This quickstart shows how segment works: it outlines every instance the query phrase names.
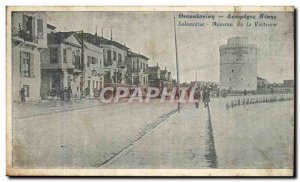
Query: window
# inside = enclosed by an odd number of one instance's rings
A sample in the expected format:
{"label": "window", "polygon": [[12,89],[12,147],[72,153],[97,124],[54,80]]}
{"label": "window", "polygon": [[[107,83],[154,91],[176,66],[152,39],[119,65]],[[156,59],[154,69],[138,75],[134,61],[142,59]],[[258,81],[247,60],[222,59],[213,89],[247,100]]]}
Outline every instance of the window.
{"label": "window", "polygon": [[37,27],[38,25],[37,29],[38,33],[37,35],[39,39],[43,39],[43,20],[42,19],[38,19],[37,22]]}
{"label": "window", "polygon": [[233,68],[232,71],[233,72],[234,72]]}
{"label": "window", "polygon": [[67,76],[67,86],[70,87],[71,87],[71,79],[72,81],[71,76]]}
{"label": "window", "polygon": [[122,62],[122,56],[119,52],[118,54],[118,64],[121,64]]}
{"label": "window", "polygon": [[63,52],[63,62],[66,63],[67,61],[66,49],[64,47]]}
{"label": "window", "polygon": [[92,57],[90,56],[88,56],[87,65],[87,67],[90,67],[90,65],[92,62]]}
{"label": "window", "polygon": [[108,50],[107,53],[107,60],[110,61],[111,61],[111,50]]}
{"label": "window", "polygon": [[97,58],[93,57],[92,58],[92,64],[97,64],[98,60]]}
{"label": "window", "polygon": [[32,73],[31,75],[31,73],[33,70],[33,65],[31,65],[32,63],[31,58],[32,60],[32,56],[31,53],[21,51],[20,54],[20,72],[22,77],[29,77],[34,74]]}
{"label": "window", "polygon": [[24,93],[25,97],[29,97],[29,85],[23,85]]}
{"label": "window", "polygon": [[113,61],[116,61],[117,57],[117,54],[114,50],[113,52]]}
{"label": "window", "polygon": [[232,79],[233,78],[230,78],[230,82]]}
{"label": "window", "polygon": [[90,89],[91,80],[88,80],[88,86]]}
{"label": "window", "polygon": [[35,25],[34,18],[23,14],[22,27],[22,34],[20,35],[25,41],[29,41],[32,42],[33,40],[33,38],[35,34],[34,29],[35,31]]}
{"label": "window", "polygon": [[74,55],[74,59],[75,69],[80,69],[81,68],[80,57],[79,55],[75,55],[75,53],[72,55]]}
{"label": "window", "polygon": [[105,63],[107,59],[107,54],[106,50],[103,50],[103,59]]}
{"label": "window", "polygon": [[58,63],[58,49],[56,48],[50,48],[50,63]]}

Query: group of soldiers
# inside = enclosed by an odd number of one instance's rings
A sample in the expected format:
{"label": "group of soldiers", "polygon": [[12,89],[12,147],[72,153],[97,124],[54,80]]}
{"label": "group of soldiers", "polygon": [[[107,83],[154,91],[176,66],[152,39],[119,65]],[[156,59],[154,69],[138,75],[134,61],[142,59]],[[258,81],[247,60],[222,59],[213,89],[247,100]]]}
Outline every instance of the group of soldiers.
{"label": "group of soldiers", "polygon": [[235,100],[231,100],[231,102],[227,102],[225,106],[227,109],[235,107],[235,106],[246,105],[258,103],[273,102],[289,100],[293,100],[293,96],[264,96],[266,97],[250,98],[240,98]]}

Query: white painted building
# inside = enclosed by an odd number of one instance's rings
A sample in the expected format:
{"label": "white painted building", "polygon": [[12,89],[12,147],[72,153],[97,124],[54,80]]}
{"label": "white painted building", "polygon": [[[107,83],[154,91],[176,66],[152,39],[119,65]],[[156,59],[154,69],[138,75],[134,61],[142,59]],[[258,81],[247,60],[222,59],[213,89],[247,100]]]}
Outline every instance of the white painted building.
{"label": "white painted building", "polygon": [[22,88],[24,89],[25,97],[25,101],[35,101],[40,99],[40,89],[41,85],[40,68],[40,56],[43,51],[47,48],[47,16],[45,12],[13,12],[12,16],[12,77],[13,101],[17,102],[21,102],[21,97],[20,93]]}
{"label": "white painted building", "polygon": [[248,91],[257,89],[257,46],[254,44],[249,44],[247,37],[232,37],[227,40],[227,44],[220,46],[219,50],[220,52],[220,85],[221,89],[236,91],[242,91],[246,90]]}

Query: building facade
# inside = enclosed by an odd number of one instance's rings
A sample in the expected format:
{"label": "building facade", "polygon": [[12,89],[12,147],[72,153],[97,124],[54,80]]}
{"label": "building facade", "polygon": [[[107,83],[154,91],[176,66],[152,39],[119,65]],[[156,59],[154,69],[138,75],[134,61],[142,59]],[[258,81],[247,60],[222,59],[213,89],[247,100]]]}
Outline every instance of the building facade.
{"label": "building facade", "polygon": [[82,46],[80,42],[76,36],[74,32],[59,32],[48,34],[48,49],[42,53],[41,76],[42,85],[41,88],[41,94],[42,100],[50,96],[57,96],[62,91],[66,88],[71,87],[72,93],[75,97],[79,97],[80,93],[83,89],[83,75],[82,77],[83,70],[83,65],[81,56],[82,52]]}
{"label": "building facade", "polygon": [[268,80],[260,77],[257,77],[257,88],[267,88],[268,84],[269,84]]}
{"label": "building facade", "polygon": [[115,41],[106,39],[103,37],[99,37],[100,43],[100,45],[103,50],[104,73],[104,80],[108,87],[111,84],[118,84],[127,85],[126,80],[128,80],[128,75],[126,74],[127,70],[126,62],[127,56],[127,52],[129,48]]}
{"label": "building facade", "polygon": [[129,51],[128,54],[126,61],[127,65],[127,72],[128,78],[127,83],[130,85],[134,86],[147,87],[148,85],[148,62],[149,58],[140,54],[139,54]]}
{"label": "building facade", "polygon": [[102,49],[98,46],[86,41],[81,41],[83,40],[80,33],[70,32],[58,32],[48,34],[48,48],[42,55],[42,74],[41,78],[42,82],[41,92],[42,98],[46,98],[49,96],[54,96],[61,91],[70,87],[72,90],[72,96],[78,98],[84,96],[94,97],[95,89],[103,88],[104,84],[103,65],[103,56]]}
{"label": "building facade", "polygon": [[12,17],[12,74],[13,83],[12,87],[13,91],[13,101],[17,102],[21,101],[21,89],[24,89],[25,101],[32,101],[39,100],[40,98],[41,77],[40,76],[41,53],[47,48],[47,16],[45,12],[13,12]]}
{"label": "building facade", "polygon": [[220,46],[219,50],[220,52],[220,85],[221,89],[232,90],[232,91],[255,90],[257,89],[257,46],[253,44],[249,44],[248,37],[232,37],[227,40],[227,44]]}

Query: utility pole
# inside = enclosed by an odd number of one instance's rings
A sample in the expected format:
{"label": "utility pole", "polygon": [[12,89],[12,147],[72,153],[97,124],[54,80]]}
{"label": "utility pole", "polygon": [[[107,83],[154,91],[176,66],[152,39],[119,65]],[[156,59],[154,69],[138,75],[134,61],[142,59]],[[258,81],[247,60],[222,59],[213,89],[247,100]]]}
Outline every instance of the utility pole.
{"label": "utility pole", "polygon": [[179,103],[180,97],[180,87],[179,72],[178,57],[177,43],[176,30],[176,25],[175,12],[174,15],[174,25],[175,41],[175,45],[176,61],[177,77],[177,89],[179,93],[177,94],[179,94],[178,99],[178,112],[180,112],[180,101]]}
{"label": "utility pole", "polygon": [[197,70],[196,72],[196,81],[195,83],[196,89],[198,85],[197,80]]}
{"label": "utility pole", "polygon": [[82,66],[81,64],[83,75],[83,89],[84,91],[85,79],[85,75],[84,60],[84,34],[82,29],[81,34],[81,62]]}

